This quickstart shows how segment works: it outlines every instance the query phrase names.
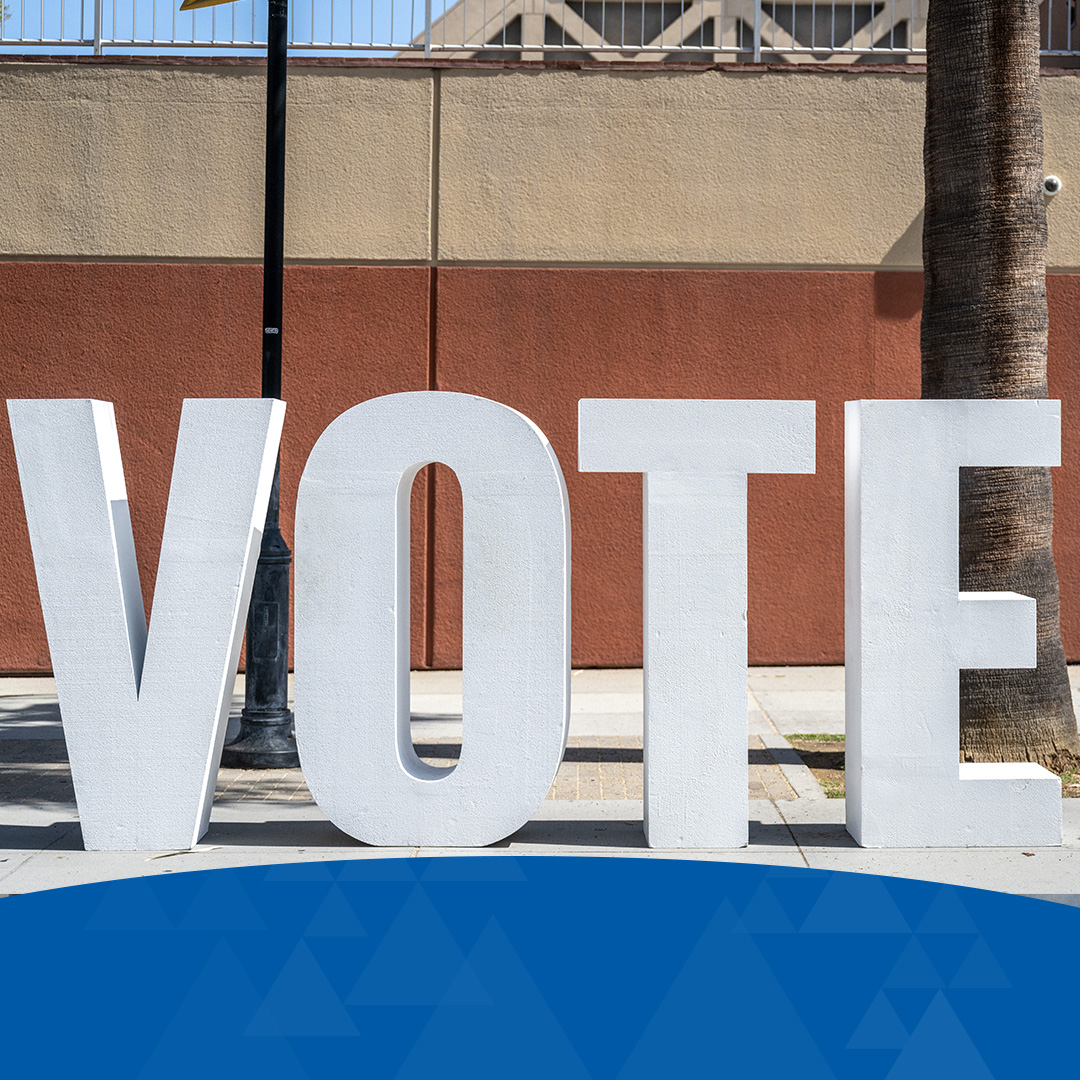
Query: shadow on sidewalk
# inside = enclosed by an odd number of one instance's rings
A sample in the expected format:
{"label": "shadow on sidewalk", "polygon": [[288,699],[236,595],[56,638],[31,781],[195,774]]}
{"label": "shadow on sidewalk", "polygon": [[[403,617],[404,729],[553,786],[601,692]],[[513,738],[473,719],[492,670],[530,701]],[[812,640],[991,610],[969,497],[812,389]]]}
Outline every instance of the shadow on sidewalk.
{"label": "shadow on sidewalk", "polygon": [[370,847],[340,830],[328,820],[298,819],[274,819],[263,821],[211,821],[207,832],[200,841],[200,846],[238,847],[252,849],[275,848],[319,849],[364,848]]}
{"label": "shadow on sidewalk", "polygon": [[[796,824],[782,826],[785,830],[789,829],[799,848],[833,848],[858,849],[859,846],[847,831],[844,824],[836,824]],[[773,829],[781,828],[781,826],[767,826]]]}
{"label": "shadow on sidewalk", "polygon": [[66,820],[39,825],[15,824],[16,825],[0,824],[0,851],[84,851],[81,829],[77,821]]}
{"label": "shadow on sidewalk", "polygon": [[[254,850],[282,848],[309,850],[375,849],[349,836],[327,820],[305,819],[249,821],[212,821],[199,846]],[[532,820],[505,840],[475,851],[526,847],[536,849],[533,853],[544,854],[546,849],[562,848],[648,850],[641,819],[593,820]],[[750,848],[788,849],[805,848],[853,849],[859,847],[841,824],[790,825],[751,821],[749,832]],[[38,825],[0,825],[0,849],[7,851],[83,851],[83,842],[79,822],[67,820]],[[679,857],[680,851],[671,851],[672,857]]]}

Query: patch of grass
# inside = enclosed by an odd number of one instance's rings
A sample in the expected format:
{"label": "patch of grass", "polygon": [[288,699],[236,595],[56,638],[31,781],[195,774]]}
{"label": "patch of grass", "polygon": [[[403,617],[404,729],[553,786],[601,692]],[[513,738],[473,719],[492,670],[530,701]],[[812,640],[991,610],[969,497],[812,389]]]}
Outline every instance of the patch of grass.
{"label": "patch of grass", "polygon": [[1080,797],[1080,770],[1074,768],[1068,769],[1059,774],[1062,787],[1062,798],[1073,798]]}
{"label": "patch of grass", "polygon": [[809,733],[801,733],[787,736],[788,741],[799,740],[797,741],[820,742],[845,742],[845,734]]}

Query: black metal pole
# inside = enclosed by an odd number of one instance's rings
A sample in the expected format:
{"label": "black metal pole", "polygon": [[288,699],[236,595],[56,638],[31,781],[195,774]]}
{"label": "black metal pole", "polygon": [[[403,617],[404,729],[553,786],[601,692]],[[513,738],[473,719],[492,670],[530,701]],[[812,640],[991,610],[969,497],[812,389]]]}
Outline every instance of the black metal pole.
{"label": "black metal pole", "polygon": [[[279,529],[280,457],[276,469],[247,621],[245,700],[239,736],[223,749],[221,765],[235,768],[286,768],[299,766],[288,703],[289,588],[291,553]],[[269,0],[265,193],[262,396],[280,398],[282,382],[282,322],[287,32],[288,0]]]}

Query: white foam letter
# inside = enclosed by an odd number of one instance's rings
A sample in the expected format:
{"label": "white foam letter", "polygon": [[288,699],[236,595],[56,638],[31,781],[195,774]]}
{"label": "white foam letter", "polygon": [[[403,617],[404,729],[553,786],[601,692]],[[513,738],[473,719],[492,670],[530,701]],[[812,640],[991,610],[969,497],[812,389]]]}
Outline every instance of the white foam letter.
{"label": "white foam letter", "polygon": [[[378,845],[480,846],[499,841],[523,825],[546,797],[563,755],[569,718],[569,513],[562,473],[554,453],[540,430],[519,412],[483,398],[451,393],[419,392],[386,396],[357,405],[333,421],[313,448],[301,480],[296,513],[296,731],[302,766],[313,795],[334,824],[359,840]],[[460,760],[451,772],[421,763],[411,742],[409,703],[409,510],[412,481],[421,468],[435,460],[453,468],[461,485],[463,510],[463,739]]]}
{"label": "white foam letter", "polygon": [[160,850],[192,847],[206,830],[285,408],[283,402],[258,399],[184,401],[148,634],[144,612],[113,405],[95,400],[9,400],[8,407],[41,600],[86,850]]}
{"label": "white foam letter", "polygon": [[1059,778],[1034,763],[963,764],[959,762],[959,668],[1036,667],[1036,600],[1010,592],[958,593],[959,468],[967,466],[1051,466],[1060,464],[1060,402],[1043,400],[850,401],[846,407],[846,790],[848,830],[861,845],[876,847],[1049,845],[1061,844],[1061,799]]}
{"label": "white foam letter", "polygon": [[814,402],[785,401],[593,400],[579,401],[579,468],[583,471],[644,472],[644,662],[645,830],[649,846],[679,848],[734,847],[748,843],[747,725],[747,475],[752,472],[814,472]]}

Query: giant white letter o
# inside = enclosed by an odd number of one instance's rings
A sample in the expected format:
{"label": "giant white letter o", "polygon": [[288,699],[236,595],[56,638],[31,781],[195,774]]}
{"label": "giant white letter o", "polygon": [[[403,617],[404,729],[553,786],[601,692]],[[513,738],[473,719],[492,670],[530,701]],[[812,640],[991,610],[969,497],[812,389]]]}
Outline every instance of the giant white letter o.
{"label": "giant white letter o", "polygon": [[[296,510],[295,714],[298,749],[306,780],[319,805],[337,826],[360,841],[383,846],[479,846],[497,842],[521,827],[542,803],[553,781],[565,748],[569,716],[569,509],[562,472],[551,446],[536,425],[515,410],[483,398],[453,393],[419,392],[385,396],[354,406],[329,425],[310,454],[300,485]],[[453,468],[461,485],[463,510],[463,743],[458,765],[450,772],[425,765],[414,752],[409,729],[409,526],[411,485],[419,470],[435,460]]]}

